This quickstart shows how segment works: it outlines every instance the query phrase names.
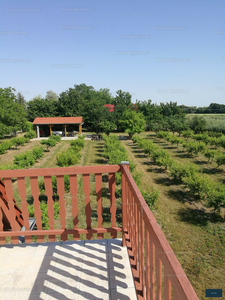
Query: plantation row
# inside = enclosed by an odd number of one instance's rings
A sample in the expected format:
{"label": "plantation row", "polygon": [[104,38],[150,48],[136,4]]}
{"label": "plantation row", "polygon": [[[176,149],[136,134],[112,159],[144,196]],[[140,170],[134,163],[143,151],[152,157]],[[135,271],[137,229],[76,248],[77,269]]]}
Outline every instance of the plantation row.
{"label": "plantation row", "polygon": [[[36,147],[32,150],[30,151],[28,150],[18,155],[14,155],[13,165],[2,165],[0,168],[1,170],[16,169],[26,169],[33,166],[38,160],[44,156],[44,148],[40,146],[41,147]],[[52,147],[54,144],[54,147],[58,141],[59,143],[61,139],[60,136],[51,136],[48,140],[44,140],[51,143],[52,143]],[[43,141],[41,141],[41,144],[43,144]],[[22,138],[24,137],[20,138],[18,139],[24,139]]]}
{"label": "plantation row", "polygon": [[22,137],[16,138],[16,137],[1,143],[0,144],[0,154],[2,154],[6,153],[6,151],[11,149],[11,148],[15,146],[17,150],[18,145],[19,146],[24,145],[24,144],[29,142],[30,140],[31,139],[35,137],[36,135],[34,131],[31,131],[27,133]]}
{"label": "plantation row", "polygon": [[[103,139],[105,143],[104,150],[104,155],[103,153],[104,158],[108,160],[108,162],[107,163],[111,165],[116,164],[120,164],[122,160],[123,161],[128,161],[128,157],[125,149],[121,143],[118,138],[118,136],[111,136],[103,135]],[[131,160],[130,162],[129,169],[135,182],[139,188],[146,202],[150,208],[152,208],[156,202],[157,199],[159,195],[159,191],[153,190],[155,189],[150,190],[150,188],[149,187],[147,191],[145,191],[140,187],[141,183],[142,174],[139,172],[135,171],[136,166]],[[121,175],[120,173],[116,173],[116,187],[117,195],[118,193],[121,198],[121,189],[119,189],[119,185],[121,184]]]}
{"label": "plantation row", "polygon": [[179,181],[185,185],[189,192],[193,197],[198,196],[199,199],[204,201],[204,205],[207,207],[213,208],[214,210],[220,212],[221,207],[225,208],[225,187],[221,184],[215,182],[205,175],[200,174],[198,168],[191,164],[184,165],[180,163],[175,162],[175,160],[171,159],[169,153],[166,151],[161,149],[151,141],[140,138],[141,137],[134,136],[132,140],[137,144],[139,148],[143,149],[146,154],[150,155],[152,159],[157,165],[162,166],[169,170],[171,175],[174,179]]}
{"label": "plantation row", "polygon": [[156,136],[159,138],[164,139],[167,141],[177,145],[177,148],[180,143],[190,156],[198,156],[199,153],[203,153],[204,155],[208,160],[208,162],[212,163],[214,158],[217,164],[217,168],[218,167],[224,164],[225,164],[225,154],[223,153],[219,150],[208,148],[206,143],[202,141],[198,142],[194,141],[186,141],[168,132],[159,131]]}
{"label": "plantation row", "polygon": [[[84,137],[78,137],[78,139],[70,141],[70,147],[66,151],[62,152],[57,155],[57,164],[61,167],[69,166],[74,165],[78,163],[80,158],[81,158],[81,154],[79,153],[84,146]],[[59,211],[60,207],[58,202],[57,185],[57,180],[56,176],[52,176],[52,187],[54,203],[53,205],[54,211],[54,219],[58,219],[59,215]],[[42,223],[43,228],[47,230],[49,229],[48,206],[48,205],[45,201],[41,201],[40,204]],[[46,144],[47,148],[51,146],[51,147],[55,146],[52,140],[60,140],[60,136],[56,136],[55,139],[50,138],[47,140],[42,140],[41,144]],[[65,174],[64,179],[64,185],[65,191],[67,194],[70,190],[70,176]],[[45,193],[45,188],[44,179],[39,181],[39,188],[41,193]],[[28,207],[29,212],[29,216],[32,217],[34,216],[34,205],[32,204]]]}

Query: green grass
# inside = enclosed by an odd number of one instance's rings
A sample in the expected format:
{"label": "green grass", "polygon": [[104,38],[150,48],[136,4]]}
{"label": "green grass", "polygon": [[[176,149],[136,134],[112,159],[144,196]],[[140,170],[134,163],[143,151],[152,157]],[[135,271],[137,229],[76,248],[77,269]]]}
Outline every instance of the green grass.
{"label": "green grass", "polygon": [[191,119],[195,116],[197,116],[201,117],[201,116],[205,119],[207,123],[206,128],[206,130],[215,131],[219,131],[225,133],[225,114],[189,114],[188,113],[187,118]]}

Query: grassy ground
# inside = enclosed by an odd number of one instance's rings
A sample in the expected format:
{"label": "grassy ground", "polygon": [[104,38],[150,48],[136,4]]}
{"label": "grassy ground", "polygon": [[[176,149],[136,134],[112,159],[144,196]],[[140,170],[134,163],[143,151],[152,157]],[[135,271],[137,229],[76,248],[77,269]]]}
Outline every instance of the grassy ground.
{"label": "grassy ground", "polygon": [[205,119],[207,123],[206,128],[206,130],[213,130],[225,132],[225,114],[188,114],[187,117],[188,118],[190,119],[194,117],[195,116],[201,117],[201,116]]}
{"label": "grassy ground", "polygon": [[[225,271],[225,232],[223,229],[225,226],[224,220],[219,216],[214,214],[208,210],[203,210],[201,203],[195,203],[188,195],[185,191],[183,185],[179,185],[169,177],[169,174],[162,169],[154,164],[149,157],[148,157],[130,141],[123,141],[124,145],[131,160],[137,163],[137,170],[143,174],[142,183],[144,187],[152,186],[160,191],[160,195],[157,201],[157,207],[152,211],[172,248],[200,299],[205,299],[205,288],[223,288],[225,284],[224,269]],[[190,159],[184,155],[181,157],[176,157],[176,151],[181,151],[181,149],[176,149],[165,143],[159,143],[157,144],[169,151],[172,157],[186,164]],[[147,137],[154,140],[154,136],[150,133],[143,133],[142,137]],[[217,176],[220,181],[221,174],[209,174],[212,176]]]}

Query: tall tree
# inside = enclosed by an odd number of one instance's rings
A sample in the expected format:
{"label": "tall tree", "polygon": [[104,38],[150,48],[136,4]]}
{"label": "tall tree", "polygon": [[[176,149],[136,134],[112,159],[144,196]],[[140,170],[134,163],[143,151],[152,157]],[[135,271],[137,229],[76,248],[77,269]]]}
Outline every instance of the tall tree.
{"label": "tall tree", "polygon": [[22,124],[25,122],[26,118],[26,113],[23,107],[23,106],[18,103],[17,104],[17,99],[14,93],[15,89],[9,87],[7,88],[0,88],[0,108],[1,106],[0,113],[0,137],[5,137],[3,136],[9,134],[13,131],[16,132],[16,131],[21,129],[22,128]]}
{"label": "tall tree", "polygon": [[46,98],[48,100],[56,100],[54,101],[58,100],[58,95],[54,92],[52,90],[48,90],[50,91],[47,91],[45,99]]}

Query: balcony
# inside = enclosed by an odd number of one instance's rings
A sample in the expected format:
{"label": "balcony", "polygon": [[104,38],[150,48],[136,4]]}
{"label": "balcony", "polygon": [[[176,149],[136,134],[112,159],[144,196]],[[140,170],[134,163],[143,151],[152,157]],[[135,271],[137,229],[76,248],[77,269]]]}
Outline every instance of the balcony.
{"label": "balcony", "polygon": [[[194,300],[198,298],[167,241],[129,172],[129,166],[125,162],[120,165],[93,166],[43,169],[11,170],[0,171],[0,178],[4,178],[5,192],[0,193],[0,257],[0,283],[1,299],[118,299],[135,299]],[[39,198],[40,194],[38,181],[38,177],[44,177],[45,194],[47,198],[49,227],[46,231],[42,227],[41,211]],[[104,228],[103,215],[103,178],[107,173],[110,204],[110,227]],[[115,192],[115,173],[122,173],[122,226],[118,226],[117,219],[117,210]],[[70,190],[72,209],[73,228],[67,228],[66,224],[67,216],[64,181],[64,175],[70,175]],[[30,189],[32,193],[37,230],[30,231],[29,215],[27,205],[27,178],[29,178]],[[59,206],[60,228],[55,228],[53,203],[52,176],[57,176],[57,190]],[[85,228],[81,228],[77,195],[81,186],[78,182],[78,175],[82,182],[86,222]],[[93,228],[93,210],[90,197],[91,189],[91,180],[95,187],[95,194],[97,227]],[[16,207],[14,198],[15,184],[18,188],[18,192],[21,202],[21,212]],[[17,245],[22,234],[25,238],[25,244]],[[4,218],[9,222],[8,228],[4,227]],[[32,236],[36,236],[37,242],[33,243]],[[73,240],[68,242],[68,235],[72,236]],[[110,239],[104,239],[104,235],[110,235]],[[25,230],[21,232],[21,224]],[[85,240],[81,240],[85,234]]]}

